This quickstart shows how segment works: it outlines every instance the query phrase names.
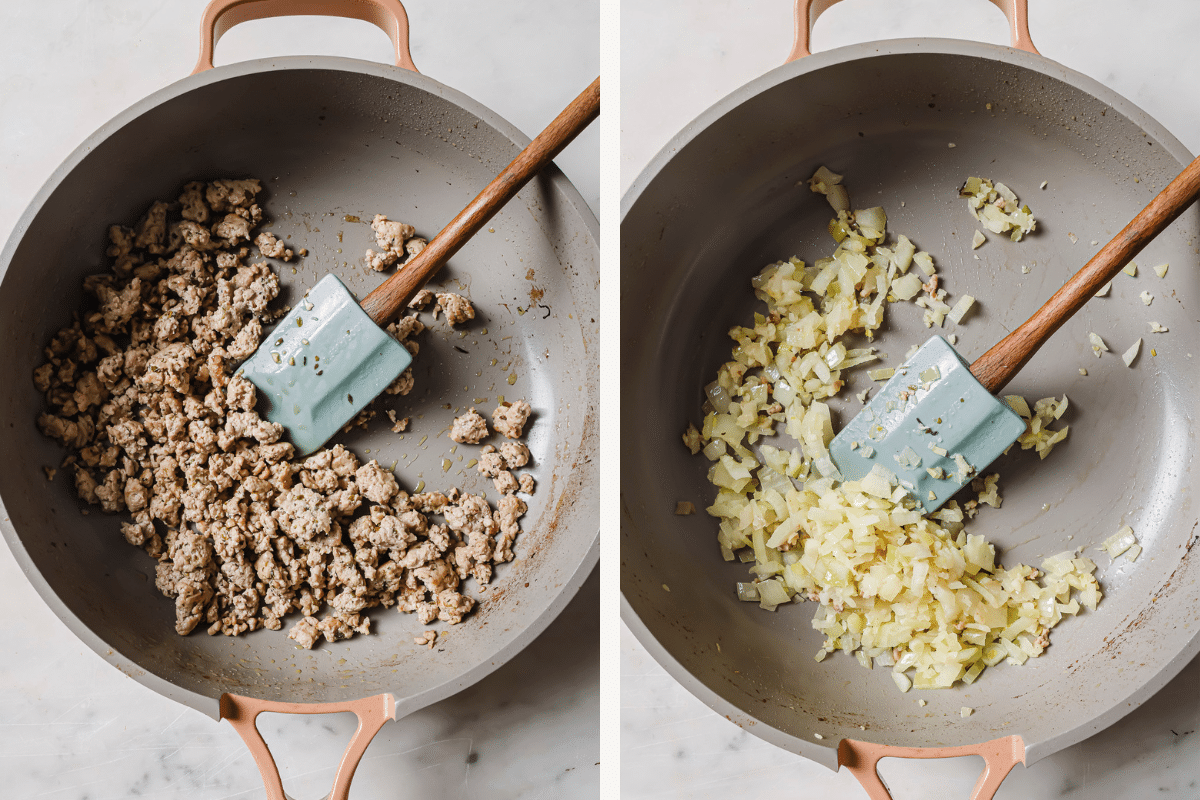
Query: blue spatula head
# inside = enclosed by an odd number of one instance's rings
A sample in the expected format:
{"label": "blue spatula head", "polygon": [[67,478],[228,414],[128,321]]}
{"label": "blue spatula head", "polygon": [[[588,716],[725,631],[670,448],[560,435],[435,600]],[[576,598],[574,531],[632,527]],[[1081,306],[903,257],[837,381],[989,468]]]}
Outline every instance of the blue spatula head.
{"label": "blue spatula head", "polygon": [[239,371],[259,389],[259,409],[262,416],[283,425],[299,456],[308,455],[321,447],[411,364],[412,356],[404,346],[378,326],[359,305],[351,293],[335,275],[328,275],[314,286],[263,341],[258,350],[241,367]]}
{"label": "blue spatula head", "polygon": [[975,475],[981,473],[1026,430],[1026,423],[1007,404],[991,395],[970,372],[968,363],[940,336],[934,336],[923,345],[895,373],[868,404],[832,441],[829,448],[832,460],[845,480],[859,480],[879,465],[890,473],[916,500],[924,514],[940,508]]}

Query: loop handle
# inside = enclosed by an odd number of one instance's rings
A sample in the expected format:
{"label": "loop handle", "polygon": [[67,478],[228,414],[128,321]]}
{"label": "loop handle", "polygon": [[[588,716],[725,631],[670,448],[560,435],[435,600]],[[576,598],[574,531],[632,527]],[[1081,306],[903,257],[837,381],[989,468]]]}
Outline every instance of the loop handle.
{"label": "loop handle", "polygon": [[1005,778],[1016,764],[1025,762],[1025,748],[1021,736],[1013,735],[974,745],[938,748],[918,748],[881,745],[847,739],[842,740],[838,746],[838,767],[845,767],[859,782],[872,800],[893,800],[877,771],[878,760],[887,757],[914,758],[946,758],[971,755],[979,755],[985,759],[985,767],[971,794],[971,800],[991,800]]}
{"label": "loop handle", "polygon": [[[820,15],[840,0],[796,0],[794,21],[795,33],[793,48],[785,62],[789,63],[803,57],[811,54],[810,43],[812,29]],[[1011,46],[1035,54],[1039,54],[1029,35],[1027,0],[989,0],[1003,12],[1009,21]]]}
{"label": "loop handle", "polygon": [[409,23],[406,11],[400,0],[212,0],[206,8],[201,22],[200,53],[192,75],[213,68],[213,54],[216,43],[229,29],[243,22],[259,19],[289,16],[332,16],[357,19],[372,23],[384,31],[392,41],[396,54],[396,66],[417,72],[409,51]]}
{"label": "loop handle", "polygon": [[384,724],[395,717],[395,702],[392,694],[383,694],[352,701],[315,704],[276,702],[235,695],[226,693],[220,697],[220,718],[229,721],[248,747],[258,767],[264,783],[267,800],[287,800],[277,766],[264,739],[256,726],[256,718],[263,712],[302,714],[320,714],[350,711],[357,716],[359,724],[339,764],[332,790],[326,800],[347,800],[353,775],[369,743]]}

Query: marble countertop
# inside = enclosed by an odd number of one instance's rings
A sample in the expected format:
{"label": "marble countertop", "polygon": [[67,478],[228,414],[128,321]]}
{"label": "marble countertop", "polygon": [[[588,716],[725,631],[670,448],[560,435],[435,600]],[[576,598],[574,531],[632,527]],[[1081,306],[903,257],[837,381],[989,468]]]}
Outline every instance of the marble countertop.
{"label": "marble countertop", "polygon": [[[248,752],[232,728],[156,694],[107,665],[80,642],[42,603],[5,546],[0,548],[0,641],[5,642],[0,672],[0,795],[6,797],[104,800],[131,796],[199,800],[262,797],[262,784]],[[599,783],[599,580],[596,572],[550,629],[513,660],[468,690],[384,727],[368,750],[355,778],[355,797],[595,798]],[[198,25],[206,0],[64,0],[53,3],[5,3],[0,11],[0,234],[5,238],[38,188],[60,162],[95,129],[135,101],[191,72],[196,56]],[[599,9],[593,4],[564,4],[548,0],[517,0],[501,4],[405,0],[412,26],[412,58],[424,73],[482,102],[532,137],[599,72]],[[283,54],[329,54],[391,63],[391,44],[367,22],[295,19],[249,23],[232,30],[217,48],[217,63]],[[262,729],[282,768],[287,792],[300,800],[324,796],[332,784],[336,764],[355,727],[352,714],[263,718]],[[556,160],[595,210],[599,200],[599,131],[594,125]]]}
{"label": "marble countertop", "polygon": [[[786,0],[660,0],[654,3],[626,3],[622,10],[621,184],[623,192],[655,153],[690,120],[731,91],[782,63],[791,47],[792,4]],[[659,800],[746,797],[856,798],[866,796],[847,772],[836,773],[765,743],[714,713],[665,672],[623,625],[620,639],[622,797]],[[1042,53],[1115,89],[1157,119],[1193,152],[1200,151],[1200,98],[1193,83],[1200,70],[1200,54],[1192,40],[1200,25],[1200,5],[1186,0],[1148,0],[1135,4],[1109,0],[1029,0],[1031,36]],[[996,798],[1196,798],[1200,794],[1200,663],[1198,659],[1140,708],[1104,732],[1026,768],[1016,767]],[[812,48],[819,50],[880,38],[925,36],[974,39],[1007,45],[1005,18],[989,3],[979,0],[851,0],[829,10],[816,27]],[[929,797],[968,798],[981,762],[974,758],[918,762],[885,760],[880,768],[898,800]]]}

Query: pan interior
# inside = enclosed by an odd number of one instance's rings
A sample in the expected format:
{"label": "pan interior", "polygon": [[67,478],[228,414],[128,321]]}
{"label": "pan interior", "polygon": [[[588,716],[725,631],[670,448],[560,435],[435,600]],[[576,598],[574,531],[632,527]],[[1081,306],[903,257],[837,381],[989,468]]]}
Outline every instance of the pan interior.
{"label": "pan interior", "polygon": [[[1036,309],[1103,244],[1182,168],[1180,146],[1132,107],[1120,110],[1077,87],[1080,77],[1038,58],[1045,72],[993,59],[999,48],[975,47],[992,56],[927,52],[950,42],[890,43],[891,53],[869,57],[837,56],[781,70],[744,89],[696,124],[635,184],[622,225],[622,588],[635,628],[686,684],[713,706],[758,735],[827,763],[843,736],[903,746],[961,745],[1019,732],[1032,760],[1104,727],[1165,681],[1191,656],[1200,615],[1191,547],[1196,526],[1194,448],[1200,328],[1193,309],[1200,300],[1197,248],[1199,212],[1189,210],[1141,254],[1138,278],[1118,277],[1108,298],[1094,301],[1067,323],[1005,390],[1030,399],[1068,394],[1070,437],[1043,462],[1031,451],[1013,451],[997,462],[1004,507],[984,510],[968,527],[995,542],[1006,566],[1086,545],[1107,596],[1097,611],[1062,623],[1045,654],[1019,667],[1001,665],[967,688],[901,694],[883,670],[867,671],[842,653],[815,663],[822,637],[809,626],[815,607],[801,602],[769,613],[736,600],[733,583],[749,579],[745,564],[722,562],[710,516],[674,517],[677,500],[708,506],[716,490],[706,482],[707,459],[690,456],[678,439],[687,422],[701,423],[702,389],[733,348],[725,332],[761,309],[748,282],[765,264],[794,255],[810,262],[831,253],[830,208],[802,183],[822,164],[844,175],[854,207],[885,206],[891,236],[903,232],[932,254],[952,299],[970,293],[979,300],[975,311],[956,329],[961,354],[972,361]],[[1018,244],[993,234],[979,251],[969,246],[976,227],[956,189],[970,174],[1004,181],[1034,210],[1039,231]],[[898,302],[877,342],[892,367],[929,334],[916,307]],[[1123,524],[1133,525],[1146,551],[1137,562],[1112,561],[1094,548]],[[1097,331],[1115,352],[1096,360],[1086,338]],[[1118,355],[1141,336],[1145,346],[1130,370]],[[837,428],[861,407],[852,399],[834,406]],[[859,367],[843,398],[872,385]],[[1167,279],[1158,279],[1150,266],[1170,262]],[[1169,334],[1150,334],[1149,319],[1168,326]],[[1156,297],[1149,308],[1137,296],[1145,289]]]}
{"label": "pan interior", "polygon": [[[81,304],[81,278],[102,268],[107,224],[135,222],[153,199],[174,199],[187,180],[253,176],[264,179],[266,228],[309,254],[290,265],[276,262],[288,304],[330,271],[361,297],[387,277],[363,267],[363,251],[374,244],[369,222],[376,212],[411,223],[430,240],[520,149],[512,127],[476,104],[422,76],[341,59],[284,59],[225,67],[186,89],[172,88],[130,110],[60,169],[17,230],[0,293],[6,347],[0,351],[0,371],[11,383],[1,402],[0,452],[8,453],[0,473],[11,544],[39,589],[70,625],[114,664],[182,700],[215,712],[214,698],[227,691],[275,700],[309,702],[356,698],[388,690],[403,698],[448,694],[498,665],[519,647],[527,630],[544,624],[589,571],[596,535],[594,501],[583,491],[595,430],[596,236],[590,214],[566,179],[553,168],[532,183],[455,256],[430,286],[472,298],[478,317],[460,332],[439,319],[421,338],[412,394],[385,398],[371,427],[337,437],[360,456],[394,468],[403,489],[447,490],[453,486],[497,496],[490,482],[468,466],[479,447],[454,444],[445,434],[453,417],[472,405],[489,414],[501,397],[528,399],[536,410],[526,436],[538,484],[516,548],[518,560],[502,567],[484,592],[470,580],[467,591],[483,601],[466,625],[443,626],[436,651],[415,647],[411,639],[423,629],[414,616],[374,609],[371,635],[304,652],[284,635],[299,616],[288,616],[283,633],[263,631],[235,638],[174,634],[173,604],[154,589],[153,561],[121,538],[118,518],[97,511],[83,517],[67,477],[48,484],[41,467],[58,465],[63,453],[33,427],[43,402],[29,380],[47,340]],[[383,409],[413,420],[408,434],[393,434]]]}

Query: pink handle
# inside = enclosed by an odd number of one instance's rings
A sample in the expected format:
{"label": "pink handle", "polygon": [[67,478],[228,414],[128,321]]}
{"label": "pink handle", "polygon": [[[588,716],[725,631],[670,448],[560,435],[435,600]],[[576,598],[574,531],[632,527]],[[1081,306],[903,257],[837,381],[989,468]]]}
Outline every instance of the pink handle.
{"label": "pink handle", "polygon": [[[820,15],[840,0],[796,0],[795,9],[795,36],[792,50],[785,62],[788,63],[811,54],[810,45],[811,31]],[[1039,54],[1032,42],[1029,33],[1027,0],[989,0],[1005,14],[1009,22],[1012,47],[1032,53]]]}
{"label": "pink handle", "polygon": [[351,781],[358,764],[371,740],[389,719],[395,719],[395,702],[392,694],[382,694],[353,701],[313,704],[275,702],[224,693],[220,699],[220,718],[228,720],[249,748],[263,779],[268,800],[287,800],[277,766],[264,739],[256,726],[257,716],[264,712],[303,714],[320,714],[350,711],[356,714],[359,725],[346,750],[339,765],[332,790],[326,800],[347,800]]}
{"label": "pink handle", "polygon": [[891,800],[891,796],[877,771],[878,760],[887,757],[914,758],[946,758],[979,754],[985,759],[985,767],[971,794],[971,800],[991,800],[1005,778],[1016,764],[1025,762],[1025,749],[1021,736],[1014,735],[974,745],[940,748],[910,748],[881,745],[847,739],[842,740],[838,747],[838,762],[840,767],[845,767],[859,782],[872,800]]}
{"label": "pink handle", "polygon": [[192,75],[213,68],[213,51],[221,36],[237,24],[252,20],[275,17],[312,15],[346,17],[370,22],[384,31],[392,41],[396,52],[396,66],[417,72],[409,51],[409,24],[407,14],[400,0],[211,0],[202,18],[199,57]]}

